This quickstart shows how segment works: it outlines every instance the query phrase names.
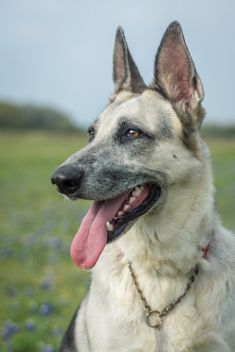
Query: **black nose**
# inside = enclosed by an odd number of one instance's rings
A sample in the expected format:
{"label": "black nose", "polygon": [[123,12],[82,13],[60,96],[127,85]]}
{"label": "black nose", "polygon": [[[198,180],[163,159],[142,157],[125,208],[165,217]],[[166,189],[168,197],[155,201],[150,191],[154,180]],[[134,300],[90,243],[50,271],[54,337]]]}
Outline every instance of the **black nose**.
{"label": "black nose", "polygon": [[58,191],[63,194],[70,196],[74,194],[78,189],[80,185],[83,173],[82,169],[79,168],[74,166],[69,165],[66,165],[59,167],[52,176],[51,179],[52,184],[56,184],[57,186]]}

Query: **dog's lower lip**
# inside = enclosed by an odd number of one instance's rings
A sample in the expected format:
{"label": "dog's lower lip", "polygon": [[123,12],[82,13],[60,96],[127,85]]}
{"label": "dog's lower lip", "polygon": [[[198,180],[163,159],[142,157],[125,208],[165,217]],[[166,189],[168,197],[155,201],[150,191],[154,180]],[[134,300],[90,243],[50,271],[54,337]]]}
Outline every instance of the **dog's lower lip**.
{"label": "dog's lower lip", "polygon": [[127,213],[123,216],[117,219],[115,223],[115,227],[113,231],[108,231],[108,234],[107,243],[109,243],[116,239],[125,232],[125,231],[127,227],[131,227],[131,223],[133,223],[142,215],[143,215],[149,211],[158,200],[160,198],[161,192],[161,188],[158,184],[154,184],[149,185],[149,186],[151,190],[150,194],[140,205],[135,208],[134,208]]}

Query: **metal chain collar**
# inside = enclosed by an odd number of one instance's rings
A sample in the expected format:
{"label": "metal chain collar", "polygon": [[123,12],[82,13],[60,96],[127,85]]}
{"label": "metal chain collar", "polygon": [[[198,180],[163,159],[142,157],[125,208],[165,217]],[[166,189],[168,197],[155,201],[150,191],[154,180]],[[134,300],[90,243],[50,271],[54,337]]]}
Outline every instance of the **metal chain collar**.
{"label": "metal chain collar", "polygon": [[181,302],[181,300],[185,297],[187,293],[190,289],[196,278],[199,272],[198,266],[194,267],[193,273],[190,277],[185,289],[182,295],[181,295],[175,300],[171,303],[166,306],[162,311],[154,310],[151,309],[147,302],[145,297],[144,297],[141,289],[140,288],[135,275],[131,262],[128,261],[128,266],[131,276],[133,283],[135,287],[141,303],[143,307],[146,314],[146,321],[148,326],[152,328],[158,328],[162,325],[162,321],[165,316],[174,309],[177,304]]}

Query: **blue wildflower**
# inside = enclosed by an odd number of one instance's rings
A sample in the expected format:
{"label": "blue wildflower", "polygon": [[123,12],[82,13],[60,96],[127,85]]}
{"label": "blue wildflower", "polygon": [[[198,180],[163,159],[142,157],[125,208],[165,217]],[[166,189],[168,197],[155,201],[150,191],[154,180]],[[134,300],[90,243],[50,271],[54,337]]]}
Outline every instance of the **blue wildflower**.
{"label": "blue wildflower", "polygon": [[41,305],[39,309],[39,313],[43,316],[48,316],[52,314],[53,310],[53,306],[49,303],[45,303]]}
{"label": "blue wildflower", "polygon": [[2,337],[4,341],[8,340],[9,339],[14,335],[19,332],[19,328],[17,324],[11,321],[7,321],[4,327],[3,328],[3,333]]}
{"label": "blue wildflower", "polygon": [[42,352],[55,352],[56,351],[54,347],[51,345],[45,345],[44,347],[43,345]]}
{"label": "blue wildflower", "polygon": [[31,332],[35,330],[36,324],[35,326],[35,321],[32,319],[27,319],[27,322],[26,320],[24,327],[25,325],[25,330],[29,332]]}

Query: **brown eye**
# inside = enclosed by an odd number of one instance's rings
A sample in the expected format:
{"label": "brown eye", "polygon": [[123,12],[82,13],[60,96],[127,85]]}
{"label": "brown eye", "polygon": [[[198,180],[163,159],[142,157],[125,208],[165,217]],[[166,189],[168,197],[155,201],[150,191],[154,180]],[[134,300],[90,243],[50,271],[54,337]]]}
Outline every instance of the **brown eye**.
{"label": "brown eye", "polygon": [[95,133],[95,132],[93,127],[89,127],[88,130],[89,138],[89,142],[90,142],[94,139]]}
{"label": "brown eye", "polygon": [[141,136],[141,132],[137,130],[131,129],[129,130],[128,130],[126,134],[127,136],[128,137],[132,139],[137,139]]}

